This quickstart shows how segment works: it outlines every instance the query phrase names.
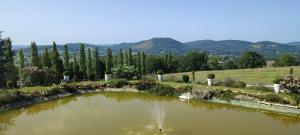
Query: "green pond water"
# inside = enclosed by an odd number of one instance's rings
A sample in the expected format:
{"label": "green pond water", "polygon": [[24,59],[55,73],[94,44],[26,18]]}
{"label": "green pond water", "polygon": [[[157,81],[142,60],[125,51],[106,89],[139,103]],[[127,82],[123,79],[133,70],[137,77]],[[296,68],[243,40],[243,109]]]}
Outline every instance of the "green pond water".
{"label": "green pond water", "polygon": [[[153,135],[157,134],[172,135],[252,135],[256,134],[267,135],[300,135],[300,118],[295,116],[289,116],[271,113],[263,112],[257,110],[238,107],[229,105],[194,101],[185,102],[181,101],[176,98],[162,97],[158,97],[140,93],[100,93],[96,94],[80,95],[52,101],[37,104],[21,109],[17,109],[6,112],[0,113],[0,134],[7,135]],[[161,134],[159,131],[159,126],[163,129]]]}

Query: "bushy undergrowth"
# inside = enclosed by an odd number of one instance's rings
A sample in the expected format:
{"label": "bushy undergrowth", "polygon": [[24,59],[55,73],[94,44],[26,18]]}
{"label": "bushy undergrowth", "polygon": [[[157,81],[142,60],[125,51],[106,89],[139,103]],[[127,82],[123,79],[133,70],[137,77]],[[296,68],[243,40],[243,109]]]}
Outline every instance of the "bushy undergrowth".
{"label": "bushy undergrowth", "polygon": [[16,101],[21,98],[20,96],[20,92],[17,90],[8,90],[10,91],[3,90],[5,91],[1,91],[0,94],[0,105],[4,105],[4,104]]}
{"label": "bushy undergrowth", "polygon": [[156,85],[156,84],[155,80],[151,79],[143,78],[145,79],[143,79],[136,83],[136,88],[139,90],[145,90],[150,89]]}
{"label": "bushy undergrowth", "polygon": [[125,79],[112,79],[107,82],[107,83],[109,87],[118,88],[124,87],[123,86],[128,84],[127,80]]}
{"label": "bushy undergrowth", "polygon": [[232,92],[233,91],[228,90],[226,91],[220,91],[217,95],[216,93],[216,98],[218,98],[222,100],[224,100],[228,102],[229,102],[234,99],[237,94]]}
{"label": "bushy undergrowth", "polygon": [[264,101],[276,103],[286,104],[290,104],[290,102],[277,94],[275,94],[271,93],[273,94],[268,94],[262,97]]}
{"label": "bushy undergrowth", "polygon": [[190,82],[189,81],[189,76],[187,75],[183,75],[182,77],[182,81],[186,83]]}
{"label": "bushy undergrowth", "polygon": [[176,91],[175,92],[175,88],[171,86],[167,85],[157,84],[156,86],[149,90],[150,93],[160,96],[174,96]]}

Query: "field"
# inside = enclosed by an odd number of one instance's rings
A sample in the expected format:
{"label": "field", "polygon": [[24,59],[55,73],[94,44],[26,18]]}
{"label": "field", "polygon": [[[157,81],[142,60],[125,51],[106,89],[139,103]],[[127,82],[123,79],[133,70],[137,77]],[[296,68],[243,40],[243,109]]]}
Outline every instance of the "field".
{"label": "field", "polygon": [[[295,66],[293,67],[289,67],[271,68],[267,68],[247,69],[225,70],[204,71],[199,71],[195,72],[195,77],[196,81],[205,81],[207,77],[206,77],[208,73],[214,73],[216,76],[216,81],[221,80],[223,80],[228,77],[244,81],[248,84],[272,84],[273,79],[277,76],[281,76],[286,75],[289,73],[290,68],[294,68],[294,75],[298,77],[300,77],[300,66]],[[172,78],[181,79],[182,75],[185,74],[190,76],[190,80],[192,77],[192,73],[190,72],[185,72],[183,73],[177,73],[167,74],[164,76],[166,80],[167,79]]]}

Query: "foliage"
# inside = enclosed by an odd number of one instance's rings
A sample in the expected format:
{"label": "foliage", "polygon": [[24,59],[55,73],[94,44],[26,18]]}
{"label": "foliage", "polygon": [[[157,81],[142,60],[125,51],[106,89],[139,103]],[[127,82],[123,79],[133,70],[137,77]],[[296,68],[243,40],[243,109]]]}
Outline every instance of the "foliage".
{"label": "foliage", "polygon": [[179,91],[184,92],[190,91],[194,88],[193,87],[192,85],[183,85],[185,86],[180,86],[178,89]]}
{"label": "foliage", "polygon": [[23,68],[23,72],[21,76],[20,75],[20,79],[17,83],[17,85],[20,87],[29,86],[38,85],[42,85],[43,83],[44,78],[43,80],[43,78],[45,74],[45,72],[37,67],[25,67],[27,68]]}
{"label": "foliage", "polygon": [[20,60],[19,65],[19,70],[21,74],[22,69],[25,67],[24,62],[24,58],[23,49],[20,49],[18,55]]}
{"label": "foliage", "polygon": [[112,79],[107,82],[107,83],[109,87],[118,88],[124,87],[123,86],[128,84],[127,80],[125,79]]}
{"label": "foliage", "polygon": [[98,52],[98,48],[96,47],[93,52],[93,74],[95,75],[95,79],[97,80],[101,78],[100,77],[101,71],[105,71],[104,70],[100,65],[100,61],[101,62],[99,58]]}
{"label": "foliage", "polygon": [[146,72],[146,56],[144,52],[142,52],[141,59],[141,70],[142,74],[145,74]]}
{"label": "foliage", "polygon": [[106,69],[105,71],[106,73],[107,74],[111,74],[112,72],[112,52],[111,48],[109,48],[107,49],[106,62],[106,67],[105,65]]}
{"label": "foliage", "polygon": [[116,68],[112,68],[112,72],[113,78],[122,78],[130,80],[131,79],[135,76],[135,71],[134,66],[130,66],[124,65],[123,66],[119,65],[119,66],[114,67]]}
{"label": "foliage", "polygon": [[207,76],[208,79],[214,79],[215,78],[215,74],[211,73],[210,72]]}
{"label": "foliage", "polygon": [[225,61],[225,62],[223,66],[225,66],[222,68],[227,69],[238,69],[239,67],[237,63],[238,62],[236,62],[233,60],[229,60]]}
{"label": "foliage", "polygon": [[141,60],[141,54],[139,51],[137,55],[136,68],[137,72],[137,76],[140,77],[142,73],[141,66],[142,65]]}
{"label": "foliage", "polygon": [[63,76],[69,76],[69,72],[67,71],[66,70],[63,74],[65,75]]}
{"label": "foliage", "polygon": [[32,42],[31,45],[30,60],[30,65],[33,66],[39,66],[39,64],[38,51],[37,46],[35,42]]}
{"label": "foliage", "polygon": [[204,70],[208,69],[208,63],[207,65],[208,57],[206,53],[201,53],[193,51],[191,52],[190,52],[186,55],[181,58],[180,59],[178,70],[182,72],[196,70],[194,71],[199,70]]}
{"label": "foliage", "polygon": [[263,96],[263,100],[267,101],[268,102],[278,103],[285,104],[289,104],[290,102],[284,99],[284,98],[277,94],[271,93],[273,94],[268,94]]}
{"label": "foliage", "polygon": [[243,81],[239,80],[235,80],[232,78],[228,77],[227,79],[226,77],[222,83],[224,85],[222,86],[229,87],[244,88],[246,87],[246,83]]}
{"label": "foliage", "polygon": [[300,79],[296,77],[289,75],[287,77],[286,75],[283,79],[282,77],[282,81],[280,81],[280,83],[281,87],[282,87],[288,91],[294,93],[298,93],[298,90],[300,90]]}
{"label": "foliage", "polygon": [[89,80],[94,80],[93,75],[94,77],[92,70],[92,64],[91,51],[89,47],[87,53],[86,69],[86,74]]}
{"label": "foliage", "polygon": [[80,74],[79,78],[82,79],[84,79],[86,71],[86,60],[85,56],[86,57],[85,53],[85,49],[84,44],[80,44],[79,60],[79,76]]}
{"label": "foliage", "polygon": [[55,82],[58,82],[56,83],[60,82],[60,78],[61,80],[63,76],[63,63],[62,58],[61,60],[58,52],[57,47],[55,42],[53,42],[51,53],[51,62],[52,66],[51,69],[54,73],[55,77]]}
{"label": "foliage", "polygon": [[157,85],[150,90],[149,92],[156,95],[161,96],[174,96],[175,94],[175,88],[171,87],[172,86],[159,84]]}
{"label": "foliage", "polygon": [[182,78],[183,82],[188,83],[189,81],[189,76],[187,75],[183,75]]}
{"label": "foliage", "polygon": [[136,84],[136,88],[139,90],[144,90],[151,89],[154,85],[155,87],[156,83],[155,80],[151,79],[144,78],[142,79],[138,82]]}
{"label": "foliage", "polygon": [[158,70],[157,73],[159,75],[163,75],[164,74],[163,70]]}
{"label": "foliage", "polygon": [[147,72],[149,73],[153,73],[153,74],[157,72],[159,70],[166,70],[166,66],[164,60],[160,57],[155,56],[151,56],[146,59]]}
{"label": "foliage", "polygon": [[258,68],[262,67],[266,65],[266,62],[263,56],[264,55],[261,55],[253,51],[247,51],[249,52],[245,52],[242,56],[240,60],[240,64],[242,68]]}
{"label": "foliage", "polygon": [[66,45],[64,45],[64,50],[63,59],[64,71],[69,71],[70,70],[69,67],[70,69],[69,59],[68,46]]}
{"label": "foliage", "polygon": [[282,77],[278,76],[274,78],[273,82],[274,84],[278,84],[282,81],[283,81]]}
{"label": "foliage", "polygon": [[132,66],[133,64],[132,50],[130,47],[128,50],[128,65]]}
{"label": "foliage", "polygon": [[11,81],[7,81],[7,87],[8,89],[12,89],[14,87],[14,83]]}
{"label": "foliage", "polygon": [[234,99],[237,94],[236,94],[229,90],[225,91],[219,91],[221,92],[217,94],[216,97],[217,98],[224,100],[228,102],[229,102]]}
{"label": "foliage", "polygon": [[42,66],[45,68],[50,68],[51,66],[51,58],[49,57],[51,57],[48,51],[48,47],[47,49],[46,47],[42,55]]}
{"label": "foliage", "polygon": [[299,65],[299,61],[297,57],[289,54],[284,54],[282,55],[281,55],[276,59],[274,64],[273,65],[273,66],[278,67],[290,66],[294,66]]}

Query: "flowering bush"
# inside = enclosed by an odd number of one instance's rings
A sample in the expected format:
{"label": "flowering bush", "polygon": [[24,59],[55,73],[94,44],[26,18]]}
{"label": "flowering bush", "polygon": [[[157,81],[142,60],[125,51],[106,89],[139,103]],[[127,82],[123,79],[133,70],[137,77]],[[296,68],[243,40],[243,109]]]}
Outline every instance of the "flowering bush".
{"label": "flowering bush", "polygon": [[130,80],[131,79],[135,76],[135,70],[133,66],[118,66],[114,68],[112,68],[112,74],[114,78],[119,79],[121,78]]}
{"label": "flowering bush", "polygon": [[297,91],[300,90],[300,79],[291,75],[287,75],[289,76],[286,76],[282,78],[282,82],[281,80],[280,83],[281,87],[285,89],[290,92],[295,93],[299,92]]}

